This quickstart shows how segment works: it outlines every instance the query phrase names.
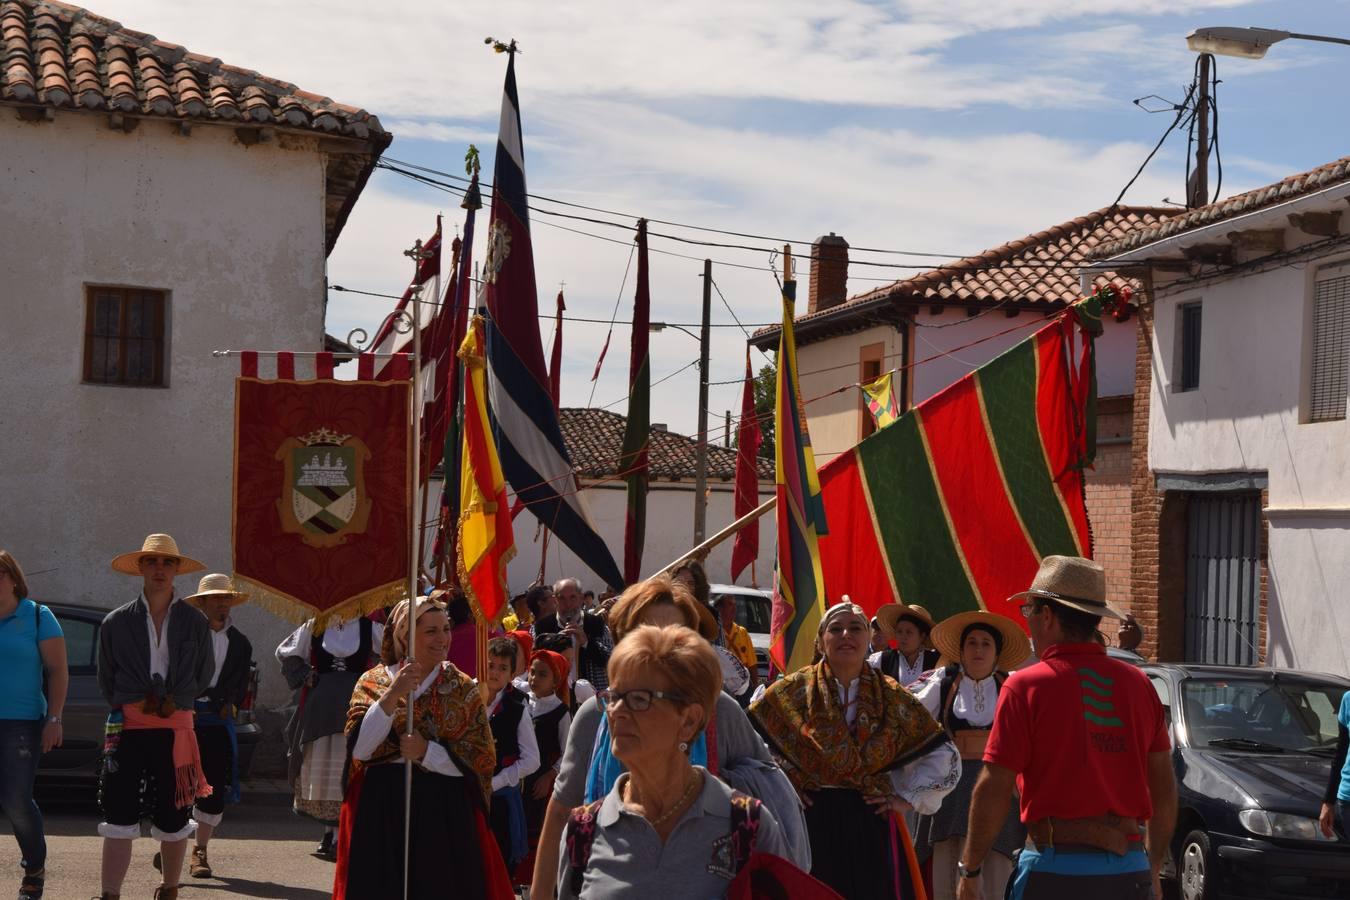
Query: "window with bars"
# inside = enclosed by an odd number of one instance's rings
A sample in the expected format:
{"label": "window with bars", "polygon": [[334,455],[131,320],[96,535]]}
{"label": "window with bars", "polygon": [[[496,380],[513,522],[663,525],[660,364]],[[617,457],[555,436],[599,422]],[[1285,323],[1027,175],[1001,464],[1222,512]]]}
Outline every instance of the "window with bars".
{"label": "window with bars", "polygon": [[86,313],[83,380],[87,383],[132,386],[165,386],[165,328],[166,292],[136,288],[117,288],[89,286],[86,290]]}
{"label": "window with bars", "polygon": [[1182,392],[1198,389],[1200,381],[1202,302],[1197,301],[1178,305],[1177,354],[1177,376],[1175,382],[1175,391]]}
{"label": "window with bars", "polygon": [[1345,420],[1347,411],[1347,367],[1350,363],[1350,274],[1331,277],[1319,277],[1315,283],[1312,317],[1312,351],[1309,398],[1309,422]]}

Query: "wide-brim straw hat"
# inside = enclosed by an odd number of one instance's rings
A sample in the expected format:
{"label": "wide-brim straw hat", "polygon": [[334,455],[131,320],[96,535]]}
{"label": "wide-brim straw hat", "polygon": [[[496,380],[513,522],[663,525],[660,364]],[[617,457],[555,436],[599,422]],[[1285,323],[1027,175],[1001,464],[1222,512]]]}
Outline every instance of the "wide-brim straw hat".
{"label": "wide-brim straw hat", "polygon": [[247,593],[237,589],[232,579],[229,575],[214,573],[203,576],[200,580],[197,592],[182,598],[190,602],[198,602],[208,597],[231,597],[231,607],[247,602],[248,597]]}
{"label": "wide-brim straw hat", "polygon": [[1052,555],[1044,558],[1030,588],[1026,591],[1015,594],[1008,599],[1041,598],[1091,615],[1124,620],[1124,615],[1111,608],[1106,601],[1106,581],[1103,566],[1091,560],[1077,557]]}
{"label": "wide-brim straw hat", "polygon": [[933,617],[923,606],[916,604],[890,603],[879,608],[876,614],[877,621],[886,635],[892,638],[896,636],[896,629],[900,620],[908,615],[925,623],[929,636],[925,638],[925,646],[931,647],[931,633],[935,625]]}
{"label": "wide-brim straw hat", "polygon": [[180,575],[205,570],[205,564],[195,559],[186,556],[181,553],[175,540],[168,534],[151,534],[145,538],[141,550],[118,555],[111,562],[112,569],[117,572],[129,575],[140,575],[138,564],[141,558],[148,556],[162,556],[178,558],[181,562],[176,573]]}
{"label": "wide-brim straw hat", "polygon": [[1007,617],[981,610],[974,610],[954,615],[937,624],[931,635],[934,644],[946,663],[960,662],[962,635],[971,624],[983,624],[995,630],[1002,636],[1002,649],[995,663],[995,669],[1010,671],[1026,660],[1031,652],[1029,638],[1019,625]]}

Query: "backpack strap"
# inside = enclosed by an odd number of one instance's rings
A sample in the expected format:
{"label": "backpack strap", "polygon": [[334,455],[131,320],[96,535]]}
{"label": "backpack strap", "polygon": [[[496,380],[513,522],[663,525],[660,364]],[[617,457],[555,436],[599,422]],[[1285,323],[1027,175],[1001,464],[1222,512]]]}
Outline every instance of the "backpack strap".
{"label": "backpack strap", "polygon": [[598,814],[603,803],[603,798],[586,805],[574,808],[570,815],[566,829],[566,849],[569,869],[570,887],[573,894],[580,895],[583,883],[585,870],[588,865],[594,840]]}
{"label": "backpack strap", "polygon": [[748,862],[757,845],[757,834],[761,818],[762,802],[758,799],[734,790],[731,800],[731,830],[734,872],[738,875]]}

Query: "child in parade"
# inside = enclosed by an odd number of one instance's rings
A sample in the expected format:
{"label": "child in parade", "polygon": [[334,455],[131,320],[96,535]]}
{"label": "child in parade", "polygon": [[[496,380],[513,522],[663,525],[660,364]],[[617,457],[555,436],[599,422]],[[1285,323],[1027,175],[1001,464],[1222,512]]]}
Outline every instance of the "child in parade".
{"label": "child in parade", "polygon": [[588,681],[577,676],[575,655],[576,651],[575,644],[566,635],[556,634],[540,635],[536,645],[537,649],[551,651],[562,655],[568,664],[568,689],[565,701],[570,715],[574,717],[580,705],[596,695],[595,687]]}
{"label": "child in parade", "polygon": [[514,869],[528,853],[528,841],[521,782],[539,767],[539,752],[532,722],[527,712],[529,697],[510,682],[517,665],[518,643],[510,638],[494,638],[488,645],[488,661],[486,679],[489,722],[495,744],[497,761],[491,781],[490,825],[508,869]]}
{"label": "child in parade", "polygon": [[544,649],[535,651],[531,656],[528,677],[529,689],[528,702],[530,717],[540,755],[540,768],[525,778],[522,792],[530,851],[525,859],[516,869],[517,883],[528,884],[533,871],[534,855],[542,826],[545,810],[551,794],[566,743],[571,717],[567,704],[569,663],[560,653]]}

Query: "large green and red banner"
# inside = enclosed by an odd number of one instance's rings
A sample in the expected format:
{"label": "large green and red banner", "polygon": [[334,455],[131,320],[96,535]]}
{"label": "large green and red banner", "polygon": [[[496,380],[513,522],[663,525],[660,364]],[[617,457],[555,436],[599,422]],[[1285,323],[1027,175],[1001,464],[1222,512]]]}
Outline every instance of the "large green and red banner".
{"label": "large green and red banner", "polygon": [[820,481],[829,533],[818,540],[827,596],[835,601],[845,594],[871,612],[888,602],[921,603],[939,620],[960,611],[983,608],[1023,622],[1009,596],[1028,587],[1043,556],[1054,554],[1092,556],[1092,544],[1084,498],[1083,469],[1091,463],[1094,450],[1095,383],[1091,335],[1100,331],[1100,301],[1095,297],[1080,302],[1024,341],[917,406],[820,470]]}

